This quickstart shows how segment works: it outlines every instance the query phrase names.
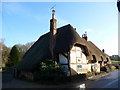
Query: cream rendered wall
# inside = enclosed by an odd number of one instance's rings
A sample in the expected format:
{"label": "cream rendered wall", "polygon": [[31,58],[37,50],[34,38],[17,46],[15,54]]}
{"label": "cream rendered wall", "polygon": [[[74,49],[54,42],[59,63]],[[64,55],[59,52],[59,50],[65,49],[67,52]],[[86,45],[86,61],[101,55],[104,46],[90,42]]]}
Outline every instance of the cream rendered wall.
{"label": "cream rendered wall", "polygon": [[88,66],[88,72],[91,72],[91,64],[87,64]]}
{"label": "cream rendered wall", "polygon": [[86,64],[81,64],[82,66],[82,72],[77,71],[79,75],[80,74],[87,73],[88,71],[88,65]]}
{"label": "cream rendered wall", "polygon": [[73,45],[73,47],[70,52],[70,63],[76,63],[76,55],[77,57],[76,53],[76,49]]}
{"label": "cream rendered wall", "polygon": [[[70,61],[69,65],[70,65],[72,75],[75,75],[76,73],[80,74],[84,74],[88,72],[91,72],[91,67],[93,66],[96,70],[96,72],[100,72],[100,64],[98,62],[93,64],[88,64],[87,65],[88,61],[84,53],[82,53],[82,49],[79,47],[73,46],[73,47],[70,52]],[[61,67],[63,67],[65,72],[69,72],[68,63],[68,59],[64,56],[61,54],[59,54],[59,60],[60,64],[67,64],[65,65],[61,65]],[[82,69],[78,68],[81,64],[82,65]],[[65,54],[67,55],[66,52]]]}
{"label": "cream rendered wall", "polygon": [[99,65],[98,61],[95,63],[91,64],[91,67],[93,67],[93,71],[98,72],[100,72],[100,63]]}
{"label": "cream rendered wall", "polygon": [[[91,71],[91,66],[87,64],[87,60],[88,61],[84,53],[82,53],[82,49],[79,47],[73,46],[73,47],[70,52],[70,66],[72,70],[77,71],[75,72],[79,74],[88,73],[86,72]],[[81,67],[83,68],[78,68]]]}
{"label": "cream rendered wall", "polygon": [[112,64],[111,60],[108,56],[109,61],[106,63],[111,64]]}
{"label": "cream rendered wall", "polygon": [[[77,71],[77,69],[76,64],[70,64],[71,71],[71,75],[76,75]],[[76,73],[75,74],[75,72],[76,72]]]}
{"label": "cream rendered wall", "polygon": [[100,63],[99,65],[98,61],[94,64],[95,66],[95,68],[96,72],[100,72]]}
{"label": "cream rendered wall", "polygon": [[97,67],[97,68],[96,72],[100,72],[100,64],[98,62]]}
{"label": "cream rendered wall", "polygon": [[70,52],[70,63],[87,63],[87,61],[86,57],[84,53],[82,53],[82,51],[80,47],[73,46],[73,47]]}
{"label": "cream rendered wall", "polygon": [[[82,58],[82,63],[87,63],[87,61],[86,57],[84,53],[82,53],[82,57],[81,60]],[[79,62],[78,61],[78,63],[79,63]]]}

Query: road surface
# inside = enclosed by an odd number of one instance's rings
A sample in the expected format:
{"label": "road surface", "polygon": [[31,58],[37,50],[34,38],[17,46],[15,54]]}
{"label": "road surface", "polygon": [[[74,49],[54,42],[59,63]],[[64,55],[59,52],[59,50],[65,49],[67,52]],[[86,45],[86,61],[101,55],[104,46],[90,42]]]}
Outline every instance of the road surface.
{"label": "road surface", "polygon": [[[85,83],[85,88],[119,88],[120,90],[120,71],[115,71],[111,73],[110,73],[107,75],[100,78],[94,79],[92,79],[83,83],[84,85]],[[76,86],[78,87],[81,85]]]}
{"label": "road surface", "polygon": [[120,86],[120,71],[115,71],[111,73],[109,73],[106,75],[102,77],[96,77],[98,78],[91,79],[87,81],[85,81],[78,83],[66,84],[68,85],[64,84],[66,85],[42,85],[35,83],[28,82],[20,80],[14,79],[6,78],[6,76],[2,77],[6,79],[3,80],[3,88],[78,88],[82,87],[89,88],[119,88]]}

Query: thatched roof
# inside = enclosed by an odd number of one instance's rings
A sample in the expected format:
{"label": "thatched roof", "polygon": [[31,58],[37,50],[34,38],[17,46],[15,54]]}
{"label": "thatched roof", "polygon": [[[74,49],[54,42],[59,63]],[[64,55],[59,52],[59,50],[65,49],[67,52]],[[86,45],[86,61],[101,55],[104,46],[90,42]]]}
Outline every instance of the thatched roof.
{"label": "thatched roof", "polygon": [[[67,25],[57,29],[56,40],[56,44],[54,48],[54,52],[57,53],[67,52],[74,46],[72,45],[79,44],[85,47],[86,47],[87,51],[88,51],[87,55],[87,59],[89,60],[93,60],[92,55],[95,55],[97,60],[101,60],[101,59],[100,55],[101,56],[106,60],[106,55],[97,47],[90,41],[86,41],[85,39],[81,38],[74,28],[69,24]],[[26,53],[23,58],[23,59],[17,66],[18,69],[23,70],[31,70],[37,68],[40,62],[46,59],[50,59],[51,57],[50,51],[49,50],[49,46],[50,34],[49,32],[45,34],[40,37]]]}
{"label": "thatched roof", "polygon": [[90,41],[87,41],[87,44],[86,44],[88,48],[90,54],[87,58],[88,60],[92,60],[93,59],[92,55],[95,55],[97,60],[98,61],[102,61],[101,56],[102,56],[104,61],[106,61],[106,57],[107,57],[105,53],[104,53],[94,44]]}
{"label": "thatched roof", "polygon": [[54,50],[55,53],[68,52],[73,46],[74,45],[77,43],[82,45],[86,46],[84,42],[74,28],[69,24],[67,25],[57,29],[56,40],[56,44]]}
{"label": "thatched roof", "polygon": [[43,62],[43,60],[51,58],[50,52],[49,49],[49,42],[48,44],[49,40],[49,37],[50,39],[49,34],[50,33],[48,33],[44,35],[39,38],[33,45],[25,54],[22,61],[17,65],[18,70],[19,69],[26,70],[31,70],[37,67],[42,60]]}

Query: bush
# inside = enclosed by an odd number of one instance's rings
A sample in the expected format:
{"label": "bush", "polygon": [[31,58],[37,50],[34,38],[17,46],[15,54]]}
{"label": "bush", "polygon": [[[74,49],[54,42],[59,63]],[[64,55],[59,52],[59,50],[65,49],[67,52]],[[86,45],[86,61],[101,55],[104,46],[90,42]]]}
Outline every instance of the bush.
{"label": "bush", "polygon": [[53,80],[53,81],[58,79],[64,77],[65,75],[63,71],[63,67],[62,69],[59,64],[56,63],[56,65],[53,60],[45,60],[45,61],[40,63],[40,67],[34,74],[34,79],[37,80],[44,80],[42,81],[47,80]]}
{"label": "bush", "polygon": [[87,77],[95,76],[95,72],[89,72],[87,73],[86,74]]}
{"label": "bush", "polygon": [[114,67],[113,65],[111,68],[112,71],[116,69],[115,65]]}
{"label": "bush", "polygon": [[120,69],[120,66],[118,65],[114,67],[116,67],[116,69]]}
{"label": "bush", "polygon": [[109,67],[107,66],[103,66],[105,67],[102,67],[100,71],[110,72],[111,71]]}
{"label": "bush", "polygon": [[120,65],[117,63],[112,65],[117,69],[120,69]]}

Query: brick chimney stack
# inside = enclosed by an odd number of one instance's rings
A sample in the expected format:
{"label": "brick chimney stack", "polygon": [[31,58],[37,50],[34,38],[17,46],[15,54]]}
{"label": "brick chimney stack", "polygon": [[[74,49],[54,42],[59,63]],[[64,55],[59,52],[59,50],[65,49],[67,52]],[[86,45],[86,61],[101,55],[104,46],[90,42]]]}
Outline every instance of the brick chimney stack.
{"label": "brick chimney stack", "polygon": [[86,33],[82,35],[82,39],[83,38],[86,40],[88,40],[87,32],[84,32]]}
{"label": "brick chimney stack", "polygon": [[56,36],[57,30],[56,26],[57,20],[55,18],[55,10],[52,10],[52,19],[50,21],[50,48],[49,46],[52,57],[53,60],[54,58],[54,54],[53,49],[55,45],[56,41]]}

